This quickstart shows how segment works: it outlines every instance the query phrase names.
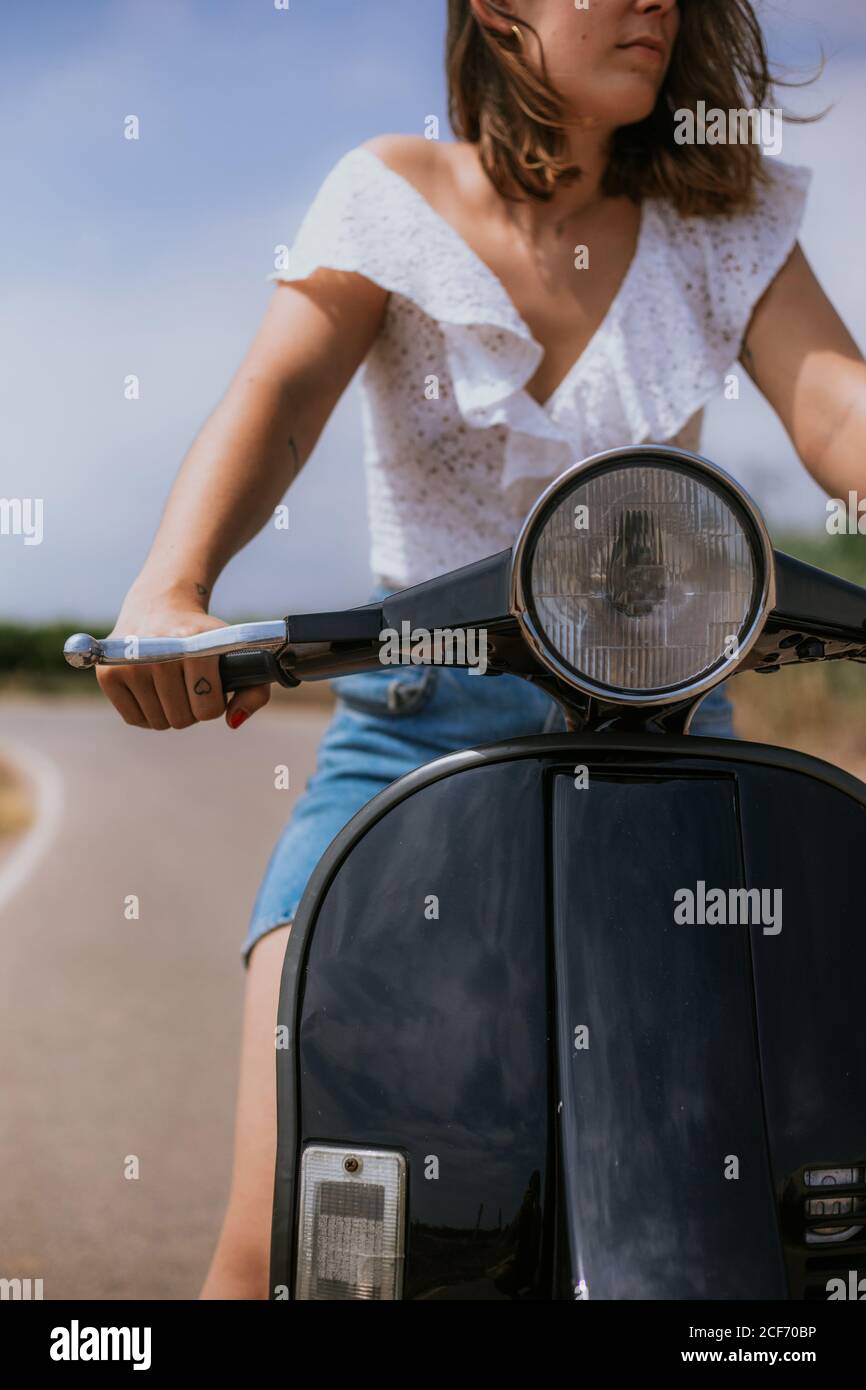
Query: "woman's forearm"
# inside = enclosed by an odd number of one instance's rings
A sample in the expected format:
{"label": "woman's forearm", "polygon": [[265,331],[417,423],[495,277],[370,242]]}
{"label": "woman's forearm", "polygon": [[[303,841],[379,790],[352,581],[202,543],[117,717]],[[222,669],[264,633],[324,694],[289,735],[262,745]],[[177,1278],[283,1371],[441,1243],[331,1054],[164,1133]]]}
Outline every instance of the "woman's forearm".
{"label": "woman's forearm", "polygon": [[300,285],[278,287],[251,347],[222,401],[203,427],[186,456],[172,490],[150,554],[134,587],[136,594],[168,594],[206,606],[215,581],[229,560],[267,523],[280,499],[312,452],[333,409],[370,347],[385,309],[387,293],[357,274],[322,272]]}
{"label": "woman's forearm", "polygon": [[217,578],[230,559],[262,529],[312,449],[305,447],[303,419],[298,419],[286,390],[276,379],[241,373],[195,439],[184,460],[169,497],[153,546],[135,587],[182,594],[206,604]]}

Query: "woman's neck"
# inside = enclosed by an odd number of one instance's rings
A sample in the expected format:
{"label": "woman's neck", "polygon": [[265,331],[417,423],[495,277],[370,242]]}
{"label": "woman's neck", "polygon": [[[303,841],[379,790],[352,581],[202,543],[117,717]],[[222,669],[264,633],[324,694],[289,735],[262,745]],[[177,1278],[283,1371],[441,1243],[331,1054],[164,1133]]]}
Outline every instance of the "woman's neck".
{"label": "woman's neck", "polygon": [[570,164],[580,172],[577,178],[561,180],[549,201],[529,197],[509,204],[507,212],[510,221],[528,238],[553,232],[557,237],[571,224],[605,201],[604,178],[608,166],[613,131],[599,128],[588,119],[568,128],[566,148]]}

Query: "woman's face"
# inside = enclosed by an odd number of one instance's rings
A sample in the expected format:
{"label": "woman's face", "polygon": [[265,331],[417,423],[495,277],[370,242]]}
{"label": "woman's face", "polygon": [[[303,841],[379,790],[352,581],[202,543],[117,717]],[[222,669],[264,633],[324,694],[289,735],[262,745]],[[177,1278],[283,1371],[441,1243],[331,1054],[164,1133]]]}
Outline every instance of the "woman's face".
{"label": "woman's face", "polygon": [[[540,70],[539,41],[543,49],[549,81],[564,99],[572,115],[592,125],[612,128],[632,124],[646,118],[653,110],[670,61],[680,24],[678,0],[501,0],[515,16],[528,22],[537,34],[523,28],[524,56]],[[483,0],[471,0],[479,21],[510,34],[510,22],[484,8]]]}

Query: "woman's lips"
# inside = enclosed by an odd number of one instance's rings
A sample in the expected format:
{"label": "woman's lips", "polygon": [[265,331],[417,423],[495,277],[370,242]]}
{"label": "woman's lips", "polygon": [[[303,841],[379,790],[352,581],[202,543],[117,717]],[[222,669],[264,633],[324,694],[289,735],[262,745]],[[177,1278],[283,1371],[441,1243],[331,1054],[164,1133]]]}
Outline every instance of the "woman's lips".
{"label": "woman's lips", "polygon": [[628,53],[656,63],[663,63],[665,59],[665,53],[660,46],[651,42],[638,40],[624,45],[619,45],[620,49]]}

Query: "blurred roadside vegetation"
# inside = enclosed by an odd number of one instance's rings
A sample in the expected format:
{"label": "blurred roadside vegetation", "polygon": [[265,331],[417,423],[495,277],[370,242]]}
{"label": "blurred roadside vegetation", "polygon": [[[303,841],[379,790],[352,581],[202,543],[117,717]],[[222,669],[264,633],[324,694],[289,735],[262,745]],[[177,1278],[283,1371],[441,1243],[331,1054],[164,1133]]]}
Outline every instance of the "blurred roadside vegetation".
{"label": "blurred roadside vegetation", "polygon": [[0,844],[5,835],[15,835],[28,827],[32,820],[33,810],[31,800],[26,789],[15,771],[0,761]]}
{"label": "blurred roadside vegetation", "polygon": [[[840,661],[810,664],[772,674],[745,673],[732,679],[728,688],[735,707],[738,735],[747,740],[796,749],[835,764],[866,781],[866,664]],[[781,533],[773,536],[775,547],[810,564],[866,587],[866,538],[856,535],[812,537]]]}
{"label": "blurred roadside vegetation", "polygon": [[[734,679],[730,686],[743,738],[801,749],[866,774],[866,666],[838,662],[812,665],[771,675],[745,674]],[[70,633],[84,630],[101,636],[111,630],[111,622],[64,619],[41,625],[22,625],[0,620],[0,694],[65,694],[84,698],[98,691],[93,673],[71,670],[62,659],[62,645]],[[773,539],[778,548],[800,559],[866,587],[866,539],[857,535],[809,537],[790,533],[777,533]],[[308,697],[329,698],[326,685],[307,688]],[[298,693],[289,692],[289,701],[298,699]]]}

